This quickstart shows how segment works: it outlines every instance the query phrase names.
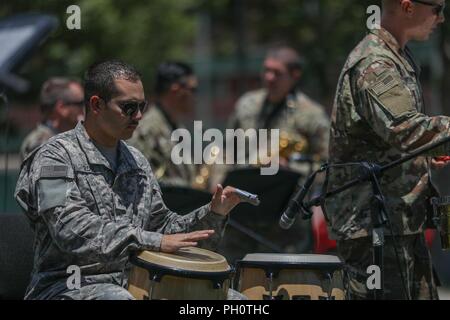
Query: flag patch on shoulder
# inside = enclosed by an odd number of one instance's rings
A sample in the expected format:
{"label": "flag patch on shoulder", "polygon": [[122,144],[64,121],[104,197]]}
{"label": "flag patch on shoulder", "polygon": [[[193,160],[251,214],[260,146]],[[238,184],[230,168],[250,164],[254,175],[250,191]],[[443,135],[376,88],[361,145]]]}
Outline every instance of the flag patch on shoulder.
{"label": "flag patch on shoulder", "polygon": [[397,85],[397,83],[392,75],[387,75],[387,76],[377,83],[372,87],[373,92],[378,96],[379,96]]}
{"label": "flag patch on shoulder", "polygon": [[40,177],[43,178],[48,178],[63,177],[67,177],[68,171],[68,167],[66,166],[60,166],[57,165],[53,166],[44,166],[41,168]]}

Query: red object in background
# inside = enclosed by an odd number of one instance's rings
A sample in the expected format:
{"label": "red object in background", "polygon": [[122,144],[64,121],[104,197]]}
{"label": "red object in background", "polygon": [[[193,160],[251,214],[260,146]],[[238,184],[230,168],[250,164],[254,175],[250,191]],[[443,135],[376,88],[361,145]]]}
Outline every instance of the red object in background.
{"label": "red object in background", "polygon": [[326,253],[331,250],[336,250],[336,240],[330,240],[328,236],[327,225],[322,211],[320,207],[314,207],[314,213],[312,217],[312,228],[314,243],[314,253],[318,254],[322,254]]}
{"label": "red object in background", "polygon": [[436,160],[441,161],[450,161],[450,156],[443,156],[439,157],[436,157]]}
{"label": "red object in background", "polygon": [[433,229],[426,229],[425,232],[425,240],[427,245],[430,250],[435,239],[437,234],[437,230]]}
{"label": "red object in background", "polygon": [[[319,208],[314,208],[314,213],[312,217],[312,228],[314,243],[314,254],[322,254],[326,253],[331,250],[336,250],[336,240],[330,240],[328,236],[327,226],[322,210]],[[436,237],[437,233],[435,229],[425,229],[425,238],[426,244],[430,250]]]}

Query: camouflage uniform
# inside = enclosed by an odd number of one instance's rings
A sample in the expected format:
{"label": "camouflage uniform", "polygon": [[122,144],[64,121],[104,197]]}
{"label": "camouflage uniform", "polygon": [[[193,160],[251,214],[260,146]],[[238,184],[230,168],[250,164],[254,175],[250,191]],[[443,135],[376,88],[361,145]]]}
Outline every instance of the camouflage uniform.
{"label": "camouflage uniform", "polygon": [[[34,151],[23,162],[15,193],[16,199],[25,210],[35,233],[35,255],[31,281],[26,294],[26,299],[45,299],[74,297],[87,298],[90,294],[116,298],[129,298],[125,289],[129,255],[140,250],[160,250],[162,235],[206,229],[213,229],[217,232],[204,243],[208,248],[215,248],[222,236],[226,222],[226,218],[210,211],[210,203],[182,217],[167,209],[162,200],[160,188],[147,161],[142,154],[122,141],[119,144],[118,166],[115,175],[110,165],[88,137],[83,125],[79,123],[75,129],[58,135],[50,139],[48,143]],[[81,282],[83,289],[78,292],[67,293],[66,282],[69,276],[66,271],[71,264],[81,267]]]}
{"label": "camouflage uniform", "polygon": [[52,137],[58,133],[48,125],[44,123],[40,124],[32,131],[26,136],[22,144],[20,149],[20,153],[22,160],[25,159],[28,154]]}
{"label": "camouflage uniform", "polygon": [[[295,140],[303,144],[302,155],[312,159],[315,167],[322,161],[326,161],[328,150],[329,120],[323,107],[312,100],[305,94],[298,90],[294,90],[280,103],[276,105],[270,103],[267,99],[267,89],[260,89],[245,94],[237,102],[234,114],[230,120],[229,128],[246,130],[251,129],[279,129],[281,134],[286,133]],[[246,224],[268,240],[278,244],[284,252],[295,253],[308,252],[312,251],[312,239],[310,221],[297,219],[294,227],[288,230],[283,230],[277,225],[275,226],[263,219]],[[253,241],[248,241],[249,238],[230,228],[223,243],[225,255],[241,256],[245,253],[256,252],[267,252],[268,248]],[[287,158],[289,168],[300,173],[302,177],[298,184],[303,183],[305,178],[311,173],[311,164],[298,162]],[[227,170],[234,168],[228,165]],[[280,156],[284,150],[280,150]]]}
{"label": "camouflage uniform", "polygon": [[[385,164],[406,155],[418,148],[436,142],[449,135],[450,122],[448,117],[429,117],[424,114],[424,102],[419,80],[419,70],[408,49],[402,50],[393,36],[384,29],[371,31],[349,56],[339,79],[332,117],[332,124],[330,140],[330,163],[334,164],[366,161]],[[386,199],[393,230],[386,230],[387,234],[397,235],[398,241],[401,245],[403,273],[408,275],[408,281],[413,281],[414,275],[408,273],[412,270],[420,269],[420,265],[428,264],[426,281],[415,285],[408,284],[414,298],[435,298],[436,289],[431,275],[431,262],[426,248],[421,240],[427,213],[427,199],[436,192],[431,182],[429,161],[428,157],[419,157],[385,173],[381,180],[381,187]],[[370,237],[372,232],[372,222],[370,216],[370,202],[372,191],[370,183],[365,183],[340,194],[326,201],[325,211],[330,223],[329,232],[333,238],[340,241],[341,253],[349,264],[365,272],[368,261],[359,256],[361,252],[371,252],[371,241],[354,239]],[[329,189],[333,189],[358,176],[360,166],[354,165],[330,169],[329,182]],[[404,297],[402,291],[394,291],[400,286],[386,280],[386,290],[394,290],[390,296],[400,298]],[[448,145],[433,153],[434,155],[448,155]],[[392,252],[386,249],[385,257],[386,261],[393,261]],[[416,259],[412,252],[419,252],[423,260]],[[420,295],[416,289],[428,286],[431,290],[422,290]],[[408,242],[406,237],[417,246],[402,244]],[[386,246],[390,245],[392,239],[388,239]],[[400,281],[400,277],[396,276],[395,281]]]}
{"label": "camouflage uniform", "polygon": [[195,175],[195,166],[187,164],[175,165],[171,159],[171,154],[173,147],[178,143],[171,140],[172,132],[182,126],[172,123],[168,116],[160,106],[156,105],[152,105],[141,121],[133,136],[128,142],[142,152],[150,164],[159,183],[166,185],[185,186],[191,186]]}

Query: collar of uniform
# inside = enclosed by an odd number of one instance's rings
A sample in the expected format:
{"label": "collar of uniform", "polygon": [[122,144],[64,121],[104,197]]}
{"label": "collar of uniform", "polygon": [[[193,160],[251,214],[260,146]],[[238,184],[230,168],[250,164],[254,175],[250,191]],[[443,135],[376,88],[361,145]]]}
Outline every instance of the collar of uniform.
{"label": "collar of uniform", "polygon": [[132,154],[128,146],[123,141],[119,141],[118,152],[118,156],[117,169],[116,174],[117,176],[126,172],[132,171],[134,170],[143,171],[143,170],[137,163],[135,158]]}
{"label": "collar of uniform", "polygon": [[416,70],[411,64],[406,57],[408,55],[412,58],[408,52],[407,46],[404,51],[400,46],[396,38],[388,31],[381,27],[378,29],[373,29],[369,32],[382,40],[391,51],[401,60],[403,65],[411,72],[416,72]]}
{"label": "collar of uniform", "polygon": [[102,165],[112,170],[112,169],[109,163],[99,150],[97,149],[88,135],[82,121],[80,121],[75,128],[75,132],[81,148],[85,154],[88,162],[91,164]]}
{"label": "collar of uniform", "polygon": [[[84,126],[83,122],[79,122],[75,129],[76,135],[80,143],[80,146],[86,155],[87,161],[91,164],[104,166],[113,171],[110,164],[107,160],[95,146],[92,141],[88,135]],[[138,165],[136,161],[128,147],[123,141],[119,141],[118,150],[118,160],[117,164],[116,175],[133,170],[142,170]]]}

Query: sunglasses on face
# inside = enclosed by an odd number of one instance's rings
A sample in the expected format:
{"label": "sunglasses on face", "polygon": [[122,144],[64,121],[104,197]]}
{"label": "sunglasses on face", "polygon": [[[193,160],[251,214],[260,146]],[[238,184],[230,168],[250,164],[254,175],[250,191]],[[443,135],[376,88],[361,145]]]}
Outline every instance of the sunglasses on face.
{"label": "sunglasses on face", "polygon": [[139,110],[142,114],[146,111],[148,106],[148,102],[146,101],[125,101],[123,102],[119,102],[118,105],[121,109],[124,114],[125,115],[129,117],[134,116],[138,111]]}
{"label": "sunglasses on face", "polygon": [[444,14],[445,6],[445,2],[441,4],[433,3],[425,1],[419,0],[411,0],[411,2],[413,2],[418,3],[423,5],[432,6],[433,8],[433,13],[438,16],[442,15]]}

